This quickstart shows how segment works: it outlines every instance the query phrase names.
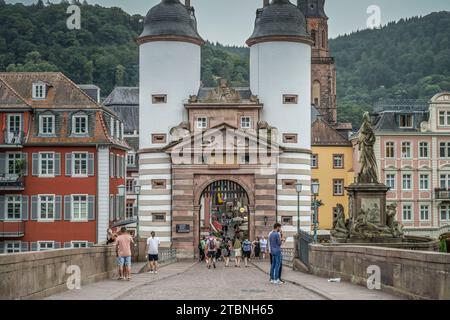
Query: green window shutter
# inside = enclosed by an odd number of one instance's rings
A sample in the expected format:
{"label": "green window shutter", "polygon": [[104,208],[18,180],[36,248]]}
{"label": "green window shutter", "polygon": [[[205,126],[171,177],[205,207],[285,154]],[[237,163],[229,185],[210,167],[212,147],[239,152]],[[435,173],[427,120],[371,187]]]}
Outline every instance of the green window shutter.
{"label": "green window shutter", "polygon": [[65,156],[65,175],[67,176],[71,176],[72,174],[72,153],[66,153]]}
{"label": "green window shutter", "polygon": [[32,196],[31,199],[31,220],[38,220],[38,196]]}
{"label": "green window shutter", "polygon": [[61,174],[61,153],[55,153],[54,157],[55,169],[55,176],[60,176]]}
{"label": "green window shutter", "polygon": [[24,165],[24,170],[23,174],[24,176],[28,176],[28,153],[22,153],[21,157],[24,162],[25,166]]}
{"label": "green window shutter", "polygon": [[21,251],[23,252],[27,252],[29,250],[28,243],[29,242],[21,242]]}
{"label": "green window shutter", "polygon": [[34,176],[38,176],[39,174],[39,154],[37,153],[33,153],[32,156],[32,175]]}
{"label": "green window shutter", "polygon": [[2,175],[6,173],[6,153],[0,153],[0,175]]}
{"label": "green window shutter", "polygon": [[6,211],[5,204],[5,197],[4,195],[0,195],[0,221],[6,220],[5,219],[5,209]]}
{"label": "green window shutter", "polygon": [[62,202],[62,196],[55,196],[55,220],[61,220]]}
{"label": "green window shutter", "polygon": [[88,196],[88,220],[93,221],[91,220],[95,220],[95,196],[91,195],[93,196]]}
{"label": "green window shutter", "polygon": [[71,197],[70,195],[66,195],[65,197],[64,195],[64,220],[69,221],[71,220]]}

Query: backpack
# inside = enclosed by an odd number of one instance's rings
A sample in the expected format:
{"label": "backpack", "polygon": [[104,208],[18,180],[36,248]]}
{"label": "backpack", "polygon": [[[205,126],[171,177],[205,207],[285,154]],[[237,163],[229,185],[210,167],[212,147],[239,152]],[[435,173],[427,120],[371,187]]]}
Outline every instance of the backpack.
{"label": "backpack", "polygon": [[245,241],[243,244],[243,251],[247,252],[251,251],[251,243],[249,241]]}
{"label": "backpack", "polygon": [[215,243],[214,239],[210,239],[208,242],[208,247],[210,251],[213,251],[217,248],[215,248]]}

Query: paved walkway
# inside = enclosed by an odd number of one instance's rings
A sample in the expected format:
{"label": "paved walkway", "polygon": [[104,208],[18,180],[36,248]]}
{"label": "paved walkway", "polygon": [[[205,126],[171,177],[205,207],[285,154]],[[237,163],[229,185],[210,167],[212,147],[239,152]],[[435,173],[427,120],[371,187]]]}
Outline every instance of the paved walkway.
{"label": "paved walkway", "polygon": [[[54,300],[109,300],[113,299],[132,300],[217,300],[270,300],[276,299],[291,300],[311,300],[340,299],[363,300],[398,299],[397,297],[378,291],[373,291],[348,283],[330,283],[325,279],[291,270],[287,267],[283,267],[283,278],[288,281],[283,285],[274,285],[269,283],[267,273],[270,265],[266,262],[254,262],[247,268],[225,267],[221,261],[216,269],[207,270],[204,263],[186,262],[178,262],[161,268],[158,274],[141,273],[133,275],[132,281],[107,280],[84,286],[79,290],[68,291],[48,298]],[[137,265],[135,270],[140,269]]]}

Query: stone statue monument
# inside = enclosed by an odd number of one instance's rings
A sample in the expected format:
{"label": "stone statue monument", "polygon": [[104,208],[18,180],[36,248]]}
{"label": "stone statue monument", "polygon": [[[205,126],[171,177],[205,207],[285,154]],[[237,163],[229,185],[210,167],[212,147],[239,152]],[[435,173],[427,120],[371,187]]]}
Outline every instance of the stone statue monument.
{"label": "stone statue monument", "polygon": [[395,220],[396,212],[396,206],[392,205],[386,206],[386,194],[389,188],[378,181],[378,172],[374,149],[376,138],[370,119],[369,113],[363,114],[363,123],[358,133],[358,145],[360,153],[360,169],[356,183],[354,183],[346,187],[349,197],[349,209],[350,215],[348,221],[345,221],[344,211],[342,206],[337,206],[337,213],[331,234],[332,238],[338,242],[363,243],[402,242],[403,233],[401,225]]}

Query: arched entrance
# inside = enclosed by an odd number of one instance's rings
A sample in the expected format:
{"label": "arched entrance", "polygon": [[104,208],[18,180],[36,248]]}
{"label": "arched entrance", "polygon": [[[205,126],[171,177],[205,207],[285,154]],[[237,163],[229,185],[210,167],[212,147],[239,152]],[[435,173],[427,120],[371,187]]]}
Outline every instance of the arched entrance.
{"label": "arched entrance", "polygon": [[211,233],[220,238],[227,238],[231,239],[238,236],[242,239],[250,237],[250,203],[248,194],[244,188],[235,181],[227,180],[217,180],[208,185],[202,192],[199,203],[199,224],[198,228],[200,237]]}

